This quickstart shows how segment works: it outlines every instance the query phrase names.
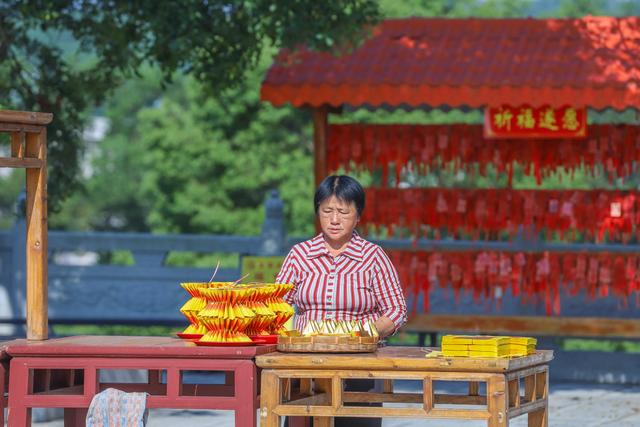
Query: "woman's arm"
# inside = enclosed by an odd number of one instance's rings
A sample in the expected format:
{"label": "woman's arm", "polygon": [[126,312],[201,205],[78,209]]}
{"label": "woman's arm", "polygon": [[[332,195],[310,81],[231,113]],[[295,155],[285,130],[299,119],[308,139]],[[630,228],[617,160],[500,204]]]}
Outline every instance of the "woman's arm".
{"label": "woman's arm", "polygon": [[380,316],[375,322],[375,326],[381,338],[387,337],[395,332],[396,328],[394,322],[389,318],[385,316]]}
{"label": "woman's arm", "polygon": [[294,288],[284,296],[285,301],[293,305],[297,291],[297,286],[299,266],[297,259],[297,255],[294,247],[288,254],[284,261],[279,273],[276,278],[276,283],[289,283],[294,285]]}
{"label": "woman's arm", "polygon": [[376,321],[375,325],[381,337],[390,335],[394,333],[406,322],[407,316],[407,311],[406,304],[397,273],[389,258],[383,250],[378,247],[375,262],[375,269],[373,279],[373,287],[380,316]]}

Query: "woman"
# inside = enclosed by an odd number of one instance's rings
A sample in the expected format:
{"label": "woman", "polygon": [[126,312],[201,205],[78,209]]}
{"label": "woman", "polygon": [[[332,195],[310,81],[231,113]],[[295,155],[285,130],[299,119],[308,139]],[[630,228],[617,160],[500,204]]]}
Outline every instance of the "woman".
{"label": "woman", "polygon": [[[354,179],[346,175],[337,176],[333,175],[324,179],[317,189],[314,198],[314,206],[322,231],[318,236],[294,246],[286,258],[276,280],[280,283],[294,283],[294,289],[284,298],[290,303],[296,305],[295,328],[301,331],[309,320],[373,320],[380,337],[392,335],[406,320],[406,305],[396,271],[385,252],[378,246],[361,238],[355,230],[365,206],[365,194],[361,185]],[[344,425],[348,427],[381,425],[381,420],[342,418],[336,418],[336,427]],[[374,381],[362,380],[347,384],[347,390],[365,391],[372,387]]]}

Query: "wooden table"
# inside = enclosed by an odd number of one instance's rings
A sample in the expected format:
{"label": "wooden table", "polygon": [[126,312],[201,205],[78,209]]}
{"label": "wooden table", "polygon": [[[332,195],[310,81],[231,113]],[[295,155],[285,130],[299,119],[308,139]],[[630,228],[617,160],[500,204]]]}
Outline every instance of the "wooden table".
{"label": "wooden table", "polygon": [[[94,395],[105,388],[112,387],[125,391],[143,391],[150,394],[147,398],[147,408],[204,409],[235,410],[236,426],[256,427],[256,412],[258,405],[258,379],[254,359],[258,355],[274,351],[275,345],[237,347],[200,347],[176,338],[164,337],[77,336],[43,341],[25,341],[7,346],[6,351],[10,358],[9,411],[8,424],[13,427],[31,426],[31,407],[65,407],[65,426],[84,426],[87,410]],[[99,372],[103,370],[122,370],[139,369],[149,372],[145,383],[101,383]],[[225,384],[183,384],[183,374],[188,371],[208,371],[225,372]]]}
{"label": "wooden table", "polygon": [[[537,351],[535,355],[513,359],[425,358],[428,349],[417,347],[382,347],[375,353],[353,354],[283,353],[277,352],[256,357],[256,364],[263,369],[262,376],[261,427],[278,427],[281,416],[314,417],[314,427],[332,426],[334,417],[398,417],[471,420],[486,420],[489,426],[508,426],[510,419],[527,413],[529,427],[547,426],[548,398],[548,364],[553,358],[553,351]],[[343,380],[355,378],[382,379],[384,383],[384,392],[343,392]],[[393,391],[393,380],[420,380],[423,385],[423,393],[401,393]],[[468,383],[468,392],[463,394],[440,393],[434,381],[454,381]],[[358,402],[412,403],[417,405],[398,407],[373,407],[357,406]],[[483,382],[486,392],[482,393],[480,386]],[[291,385],[296,383],[299,379],[299,387]],[[356,406],[344,406],[345,402]]]}

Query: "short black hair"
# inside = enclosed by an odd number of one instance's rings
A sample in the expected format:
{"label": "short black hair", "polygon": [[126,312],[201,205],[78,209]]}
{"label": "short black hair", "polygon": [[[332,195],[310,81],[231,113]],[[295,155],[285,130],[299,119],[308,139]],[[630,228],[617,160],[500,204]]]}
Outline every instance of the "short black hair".
{"label": "short black hair", "polygon": [[325,200],[335,195],[339,199],[348,203],[354,202],[357,210],[358,216],[361,216],[365,206],[365,193],[363,188],[359,182],[350,176],[344,175],[332,175],[325,178],[320,184],[316,190],[314,198],[314,203],[315,213],[318,214],[320,204]]}

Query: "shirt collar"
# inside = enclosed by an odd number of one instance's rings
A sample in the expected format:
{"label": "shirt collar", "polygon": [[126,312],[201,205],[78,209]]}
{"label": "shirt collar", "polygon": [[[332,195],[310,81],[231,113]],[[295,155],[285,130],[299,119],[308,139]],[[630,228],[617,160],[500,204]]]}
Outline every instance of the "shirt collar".
{"label": "shirt collar", "polygon": [[[363,252],[364,240],[354,230],[349,243],[342,254],[351,258],[357,261],[363,261]],[[307,252],[306,257],[309,259],[316,258],[323,255],[329,255],[329,252],[326,247],[324,236],[321,232],[310,241],[310,246]]]}

